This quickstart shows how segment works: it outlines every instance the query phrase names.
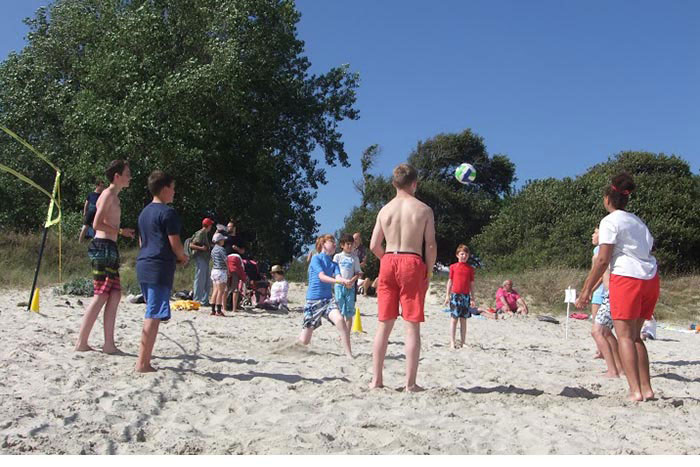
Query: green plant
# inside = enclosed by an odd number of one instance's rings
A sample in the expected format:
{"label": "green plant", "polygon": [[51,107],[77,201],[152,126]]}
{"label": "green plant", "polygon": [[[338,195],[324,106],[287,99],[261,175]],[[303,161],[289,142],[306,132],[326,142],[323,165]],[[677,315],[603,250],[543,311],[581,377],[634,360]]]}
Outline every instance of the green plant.
{"label": "green plant", "polygon": [[55,288],[54,289],[54,293],[58,295],[73,295],[89,297],[93,296],[93,281],[89,278],[75,278]]}

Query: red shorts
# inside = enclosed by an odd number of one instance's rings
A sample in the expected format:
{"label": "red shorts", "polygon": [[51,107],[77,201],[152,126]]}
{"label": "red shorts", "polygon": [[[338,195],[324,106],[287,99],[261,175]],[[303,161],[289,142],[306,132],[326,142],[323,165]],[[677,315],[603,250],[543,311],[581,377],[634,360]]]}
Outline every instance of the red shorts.
{"label": "red shorts", "polygon": [[645,280],[611,274],[609,292],[610,309],[613,320],[634,320],[642,318],[646,320],[651,319],[656,304],[659,297],[660,287],[658,272],[653,279]]}
{"label": "red shorts", "polygon": [[399,303],[401,307],[403,320],[411,322],[424,322],[424,303],[426,291],[426,283],[427,267],[419,255],[408,253],[387,253],[381,258],[377,289],[378,305],[378,319],[382,321],[395,320],[399,314]]}

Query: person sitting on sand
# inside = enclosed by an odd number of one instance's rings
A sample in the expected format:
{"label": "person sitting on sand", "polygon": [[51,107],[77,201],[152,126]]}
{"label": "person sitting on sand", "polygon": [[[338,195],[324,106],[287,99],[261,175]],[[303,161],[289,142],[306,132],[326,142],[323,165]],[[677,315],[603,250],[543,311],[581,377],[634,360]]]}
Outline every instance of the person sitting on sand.
{"label": "person sitting on sand", "polygon": [[643,401],[655,398],[650,382],[649,359],[646,347],[641,337],[641,331],[644,321],[651,318],[659,297],[660,285],[656,258],[651,253],[654,239],[645,223],[637,216],[625,211],[631,194],[636,188],[633,178],[627,173],[621,173],[613,178],[603,194],[603,205],[609,214],[601,220],[599,227],[600,250],[596,261],[588,275],[576,304],[579,309],[586,307],[590,303],[594,285],[610,266],[609,296],[614,327],[617,335],[621,360],[629,387],[628,400],[633,401]]}
{"label": "person sitting on sand", "polygon": [[508,279],[503,282],[502,288],[501,286],[496,293],[496,311],[510,316],[517,314],[528,315],[528,308],[524,300],[513,288],[512,280]]}
{"label": "person sitting on sand", "polygon": [[476,316],[480,315],[485,317],[489,319],[498,319],[498,315],[495,311],[495,309],[492,309],[479,307],[474,299],[473,294],[470,294],[470,298],[469,311],[472,316]]}
{"label": "person sitting on sand", "polygon": [[279,265],[274,265],[271,269],[271,275],[274,281],[270,289],[270,295],[268,299],[256,305],[256,307],[270,311],[275,311],[280,310],[289,311],[288,304],[288,297],[289,283],[285,280],[284,269]]}
{"label": "person sitting on sand", "polygon": [[303,329],[299,337],[300,344],[309,345],[314,330],[320,326],[324,317],[336,327],[340,335],[346,355],[352,359],[351,347],[345,321],[332,294],[332,284],[339,284],[350,286],[352,282],[342,277],[338,264],[332,261],[332,256],[335,252],[336,242],[333,235],[327,234],[318,237],[315,250],[319,253],[312,257],[308,270],[308,286],[304,311]]}

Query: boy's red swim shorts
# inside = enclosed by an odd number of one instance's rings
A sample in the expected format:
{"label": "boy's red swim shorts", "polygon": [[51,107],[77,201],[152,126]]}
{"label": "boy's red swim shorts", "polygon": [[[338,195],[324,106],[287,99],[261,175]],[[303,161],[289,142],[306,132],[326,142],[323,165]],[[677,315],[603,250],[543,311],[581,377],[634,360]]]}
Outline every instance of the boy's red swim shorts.
{"label": "boy's red swim shorts", "polygon": [[378,320],[385,321],[396,319],[399,314],[399,303],[401,307],[403,320],[411,322],[424,322],[424,303],[427,283],[426,279],[427,268],[421,256],[413,253],[387,253],[381,258],[377,289],[378,305]]}

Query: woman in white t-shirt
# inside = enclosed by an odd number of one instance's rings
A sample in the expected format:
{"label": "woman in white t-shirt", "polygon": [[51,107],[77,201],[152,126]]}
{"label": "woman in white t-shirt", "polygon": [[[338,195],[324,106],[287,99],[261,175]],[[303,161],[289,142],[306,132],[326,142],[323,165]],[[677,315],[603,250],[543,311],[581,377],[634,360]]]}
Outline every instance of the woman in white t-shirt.
{"label": "woman in white t-shirt", "polygon": [[609,265],[611,270],[609,290],[610,308],[617,337],[621,362],[630,388],[629,400],[641,401],[653,398],[654,394],[650,383],[648,354],[640,334],[644,321],[651,318],[659,295],[659,280],[656,260],[651,254],[653,238],[644,222],[636,216],[624,210],[635,187],[632,177],[625,172],[613,178],[611,185],[606,188],[603,201],[605,207],[609,214],[601,220],[599,228],[599,240],[600,250],[588,276],[576,304],[579,309],[586,307],[591,300],[592,288],[598,281]]}

